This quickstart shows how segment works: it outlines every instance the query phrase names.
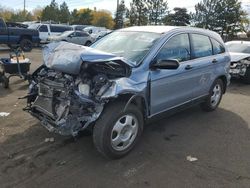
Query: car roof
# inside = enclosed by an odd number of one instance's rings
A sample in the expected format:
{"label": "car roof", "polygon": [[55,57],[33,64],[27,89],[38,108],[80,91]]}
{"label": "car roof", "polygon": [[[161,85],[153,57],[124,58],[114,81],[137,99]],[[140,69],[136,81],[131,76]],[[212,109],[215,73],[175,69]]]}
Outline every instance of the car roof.
{"label": "car roof", "polygon": [[198,28],[194,27],[186,26],[135,26],[131,27],[125,28],[118,30],[121,31],[127,31],[144,32],[150,32],[154,33],[165,34],[174,30],[178,31],[195,32],[207,35],[216,39],[222,43],[224,43],[223,42],[219,34],[213,31],[211,31],[207,29]]}
{"label": "car roof", "polygon": [[134,27],[123,28],[125,29],[120,29],[120,31],[132,31],[143,32],[147,32],[160,33],[162,33],[160,34],[165,33],[171,30],[178,28],[179,27],[173,26],[132,26]]}

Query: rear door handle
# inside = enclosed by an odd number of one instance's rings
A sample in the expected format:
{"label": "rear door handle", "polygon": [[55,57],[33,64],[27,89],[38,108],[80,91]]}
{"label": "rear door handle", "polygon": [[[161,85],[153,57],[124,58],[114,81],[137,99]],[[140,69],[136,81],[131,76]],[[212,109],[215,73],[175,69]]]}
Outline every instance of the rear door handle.
{"label": "rear door handle", "polygon": [[213,59],[212,62],[213,63],[217,63],[218,62],[217,59]]}
{"label": "rear door handle", "polygon": [[189,70],[193,68],[191,65],[187,65],[185,68],[185,70]]}

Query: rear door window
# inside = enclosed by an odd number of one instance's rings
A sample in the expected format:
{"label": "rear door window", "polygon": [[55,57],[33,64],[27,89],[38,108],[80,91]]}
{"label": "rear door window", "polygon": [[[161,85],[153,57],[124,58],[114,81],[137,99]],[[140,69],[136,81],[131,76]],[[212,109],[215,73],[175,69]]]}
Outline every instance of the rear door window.
{"label": "rear door window", "polygon": [[212,45],[210,40],[208,36],[203,35],[199,34],[191,34],[192,48],[192,57],[195,58],[199,58],[203,57],[210,56],[213,54]]}
{"label": "rear door window", "polygon": [[160,51],[157,56],[157,59],[167,60],[170,59],[175,59],[179,61],[179,62],[186,61],[191,59],[190,52],[190,45],[189,38],[188,34],[180,34],[171,38]]}

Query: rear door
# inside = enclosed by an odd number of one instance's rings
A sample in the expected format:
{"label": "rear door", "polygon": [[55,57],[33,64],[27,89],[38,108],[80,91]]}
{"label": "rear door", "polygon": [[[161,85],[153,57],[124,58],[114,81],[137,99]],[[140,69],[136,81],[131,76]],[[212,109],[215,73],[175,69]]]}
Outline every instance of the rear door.
{"label": "rear door", "polygon": [[191,51],[192,63],[191,67],[193,74],[194,78],[195,77],[193,85],[193,97],[194,99],[202,97],[208,95],[211,86],[215,78],[215,72],[216,66],[218,62],[218,58],[217,56],[213,54],[213,48],[212,43],[210,37],[207,36],[202,34],[195,33],[191,33],[190,35],[191,43]]}

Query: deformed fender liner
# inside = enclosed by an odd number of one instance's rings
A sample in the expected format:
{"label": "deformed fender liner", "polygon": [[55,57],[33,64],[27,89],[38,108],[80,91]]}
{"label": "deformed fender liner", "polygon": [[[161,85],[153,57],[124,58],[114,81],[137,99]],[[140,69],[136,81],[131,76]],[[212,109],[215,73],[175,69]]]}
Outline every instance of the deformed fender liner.
{"label": "deformed fender liner", "polygon": [[126,111],[128,107],[135,98],[139,96],[142,97],[138,94],[134,94],[134,95],[130,97],[130,98],[126,104],[123,110],[124,113]]}

